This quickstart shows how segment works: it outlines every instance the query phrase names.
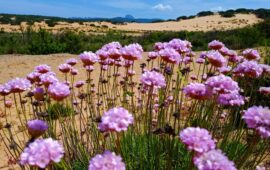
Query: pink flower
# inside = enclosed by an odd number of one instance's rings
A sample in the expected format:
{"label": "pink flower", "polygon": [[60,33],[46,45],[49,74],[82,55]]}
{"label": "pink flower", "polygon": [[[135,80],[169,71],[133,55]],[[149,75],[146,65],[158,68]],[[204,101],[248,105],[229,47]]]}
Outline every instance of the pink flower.
{"label": "pink flower", "polygon": [[7,82],[6,84],[0,85],[0,95],[5,96],[11,93],[11,88],[9,84]]}
{"label": "pink flower", "polygon": [[227,64],[227,60],[217,51],[209,51],[207,54],[208,61],[214,66],[217,67],[222,67],[226,65]]}
{"label": "pink flower", "polygon": [[66,85],[66,84],[58,82],[55,83],[50,85],[48,89],[48,92],[50,96],[51,97],[55,100],[60,101],[69,96],[70,95],[70,91],[69,86]]}
{"label": "pink flower", "polygon": [[260,65],[263,70],[263,74],[266,75],[270,75],[270,66],[266,64],[260,64]]}
{"label": "pink flower", "polygon": [[94,71],[94,66],[90,65],[86,66],[85,67],[86,71],[90,72]]}
{"label": "pink flower", "polygon": [[230,50],[226,47],[224,46],[218,50],[221,54],[225,56],[228,55],[229,51]]}
{"label": "pink flower", "polygon": [[12,101],[8,100],[6,100],[5,103],[4,103],[6,108],[11,108],[13,103]]}
{"label": "pink flower", "polygon": [[197,58],[195,62],[199,64],[203,64],[205,61],[205,59],[201,58]]}
{"label": "pink flower", "polygon": [[218,50],[222,48],[223,46],[224,48],[224,44],[222,42],[215,40],[212,41],[208,44],[208,48],[215,50]]}
{"label": "pink flower", "polygon": [[70,70],[71,75],[74,75],[72,76],[78,75],[78,70],[74,68],[71,68],[71,72]]}
{"label": "pink flower", "polygon": [[148,54],[148,58],[153,59],[155,59],[159,56],[158,52],[149,52]]}
{"label": "pink flower", "polygon": [[48,72],[46,73],[39,76],[41,77],[39,77],[42,84],[47,87],[51,84],[58,82],[58,79],[56,78],[56,74],[52,72]]}
{"label": "pink flower", "polygon": [[163,75],[157,72],[153,71],[147,71],[143,73],[140,79],[141,83],[146,86],[152,86],[157,88],[161,88],[166,86],[166,84],[165,79]]}
{"label": "pink flower", "polygon": [[85,83],[85,81],[78,81],[75,83],[75,87],[78,88],[82,87]]}
{"label": "pink flower", "polygon": [[257,78],[261,76],[263,72],[263,70],[261,66],[262,65],[260,65],[255,61],[245,61],[241,63],[237,65],[237,66],[233,71],[234,74],[236,74],[236,76],[247,76],[253,78]]}
{"label": "pink flower", "polygon": [[266,95],[270,95],[270,87],[260,87],[259,90],[259,92]]}
{"label": "pink flower", "polygon": [[104,60],[108,58],[109,56],[109,54],[107,50],[103,49],[98,49],[100,50],[96,51],[96,55],[102,60]]}
{"label": "pink flower", "polygon": [[194,151],[198,153],[203,153],[216,148],[215,142],[212,138],[211,134],[205,129],[197,127],[188,127],[180,132],[180,136],[179,134],[181,140],[188,148],[188,150]]}
{"label": "pink flower", "polygon": [[77,59],[73,58],[68,59],[66,60],[66,64],[70,64],[68,65],[73,66],[77,64],[78,63]]}
{"label": "pink flower", "polygon": [[44,96],[45,92],[43,88],[39,87],[35,88],[36,89],[32,92],[34,93],[34,98],[39,101],[43,101],[44,100]]}
{"label": "pink flower", "polygon": [[182,61],[182,57],[181,56],[175,49],[171,48],[167,48],[163,49],[159,51],[159,56],[160,54],[161,58],[167,62],[174,64],[178,64]]}
{"label": "pink flower", "polygon": [[31,84],[30,81],[24,78],[16,78],[11,80],[7,83],[10,88],[10,92],[13,93],[19,93],[30,89],[31,88]]}
{"label": "pink flower", "polygon": [[126,169],[121,157],[116,155],[113,151],[113,153],[109,151],[105,151],[103,154],[99,154],[94,157],[90,160],[88,170],[124,170]]}
{"label": "pink flower", "polygon": [[56,141],[51,138],[47,138],[49,139],[38,139],[31,143],[30,143],[28,147],[26,147],[20,157],[20,163],[21,165],[25,165],[36,166],[40,168],[46,168],[50,163],[55,162],[57,163],[61,161],[61,159],[64,155],[64,149],[62,145],[57,141]]}
{"label": "pink flower", "polygon": [[242,57],[244,56],[233,55],[229,56],[229,59],[228,60],[233,63],[238,63],[243,62],[244,58]]}
{"label": "pink flower", "polygon": [[129,125],[133,124],[134,119],[132,115],[125,109],[121,107],[116,107],[114,108],[113,108],[104,113],[101,120],[101,123],[99,123],[98,127],[102,132],[109,131],[114,131],[118,132],[125,131],[127,130]]}
{"label": "pink flower", "polygon": [[245,58],[249,60],[259,60],[260,58],[260,56],[257,50],[251,49],[247,49],[242,52],[244,53],[242,53]]}
{"label": "pink flower", "polygon": [[71,65],[67,64],[62,64],[58,66],[59,70],[60,71],[64,73],[68,73],[71,69]]}
{"label": "pink flower", "polygon": [[104,50],[108,51],[108,50],[113,48],[120,49],[122,48],[122,45],[118,42],[112,42],[107,44],[106,44],[101,48]]}
{"label": "pink flower", "polygon": [[140,45],[136,43],[137,44],[131,44],[122,48],[121,51],[122,57],[127,60],[133,60],[131,61],[142,59],[142,56],[143,50],[141,46],[142,45]]}
{"label": "pink flower", "polygon": [[90,51],[91,52],[85,52],[80,54],[79,56],[84,65],[92,65],[99,61],[99,57],[94,53]]}
{"label": "pink flower", "polygon": [[221,73],[226,74],[230,72],[232,68],[231,66],[226,66],[218,68],[218,71]]}
{"label": "pink flower", "polygon": [[244,97],[237,93],[230,93],[226,94],[220,94],[217,99],[217,101],[220,105],[229,106],[239,106],[244,105],[245,101],[244,103]]}
{"label": "pink flower", "polygon": [[187,96],[191,98],[200,100],[209,99],[211,96],[211,91],[206,85],[199,83],[191,83],[185,87],[183,91],[186,95]]}
{"label": "pink flower", "polygon": [[192,46],[190,42],[185,40],[178,39],[174,39],[170,41],[169,40],[168,46],[174,49],[178,52],[182,53],[186,53],[190,52],[190,49]]}
{"label": "pink flower", "polygon": [[159,51],[168,47],[168,43],[164,42],[166,43],[158,42],[154,44],[154,47],[155,51]]}
{"label": "pink flower", "polygon": [[41,65],[35,67],[35,71],[42,74],[45,73],[50,72],[48,71],[52,71],[51,70],[50,66],[49,66],[45,64]]}
{"label": "pink flower", "polygon": [[193,161],[198,170],[237,170],[233,162],[228,159],[220,150],[210,150],[210,151],[203,153],[194,157]]}
{"label": "pink flower", "polygon": [[248,127],[251,128],[255,129],[261,136],[263,138],[269,138],[270,136],[270,109],[267,107],[257,106],[253,106],[249,108],[246,110],[244,112],[243,118],[247,124]]}
{"label": "pink flower", "polygon": [[213,92],[216,93],[227,93],[238,92],[240,89],[237,82],[231,79],[231,77],[220,74],[222,75],[215,76],[208,78],[206,82],[205,83],[208,87],[212,88]]}
{"label": "pink flower", "polygon": [[29,133],[32,137],[37,138],[45,133],[48,128],[48,124],[45,121],[36,119],[35,120],[31,120],[27,122],[27,128]]}
{"label": "pink flower", "polygon": [[39,73],[35,71],[30,73],[27,75],[27,78],[31,83],[38,82],[40,81],[39,76],[42,74],[40,73]]}

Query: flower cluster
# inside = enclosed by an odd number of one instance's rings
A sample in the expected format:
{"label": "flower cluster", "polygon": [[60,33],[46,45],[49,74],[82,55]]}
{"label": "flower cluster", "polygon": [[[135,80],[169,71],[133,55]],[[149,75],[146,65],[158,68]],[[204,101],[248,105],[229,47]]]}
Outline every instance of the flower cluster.
{"label": "flower cluster", "polygon": [[143,85],[147,86],[151,86],[157,88],[161,88],[166,86],[166,84],[165,79],[163,75],[155,71],[147,71],[143,73],[140,80],[141,81]]}
{"label": "flower cluster", "polygon": [[226,59],[217,51],[209,51],[206,55],[208,60],[213,66],[218,67],[222,67],[226,65],[227,63],[227,59]]}
{"label": "flower cluster", "polygon": [[211,95],[211,91],[205,84],[199,83],[190,83],[190,84],[186,86],[183,90],[183,91],[186,95],[187,96],[191,98],[201,100],[208,99],[210,98],[212,94]]}
{"label": "flower cluster", "polygon": [[51,97],[55,100],[58,101],[64,100],[63,99],[70,95],[70,90],[69,86],[63,83],[57,82],[55,83],[50,85],[48,89],[48,92],[50,96]]}
{"label": "flower cluster", "polygon": [[243,118],[247,124],[248,127],[251,128],[255,129],[263,138],[269,138],[270,136],[270,109],[267,107],[258,106],[254,106],[249,108],[244,112]]}
{"label": "flower cluster", "polygon": [[20,161],[21,165],[26,165],[35,166],[41,168],[46,168],[51,162],[55,162],[57,163],[61,161],[61,159],[64,155],[64,149],[62,145],[57,141],[54,140],[50,138],[46,139],[38,139],[31,143],[30,143],[28,147],[26,147],[20,157]]}
{"label": "flower cluster", "polygon": [[19,93],[30,89],[31,87],[31,82],[28,80],[24,78],[16,78],[11,80],[7,83],[10,88],[10,92],[15,93]]}
{"label": "flower cluster", "polygon": [[241,63],[237,65],[237,66],[233,71],[236,76],[247,76],[252,78],[256,78],[260,77],[263,72],[263,68],[255,61],[245,61]]}
{"label": "flower cluster", "polygon": [[104,132],[109,131],[117,131],[115,132],[125,131],[127,130],[129,125],[133,124],[134,119],[132,115],[125,109],[121,107],[118,107],[111,109],[104,113],[101,119],[101,123],[99,123],[98,127],[100,131]]}
{"label": "flower cluster", "polygon": [[105,151],[103,154],[99,154],[94,157],[90,160],[88,170],[124,170],[126,169],[121,157],[116,155],[113,151],[113,153],[109,151]]}
{"label": "flower cluster", "polygon": [[194,151],[198,153],[203,153],[216,148],[215,142],[209,132],[205,129],[204,129],[197,127],[188,127],[180,132],[180,135],[179,135],[182,142],[187,146],[189,150]]}
{"label": "flower cluster", "polygon": [[204,153],[198,156],[194,157],[193,161],[196,166],[198,169],[199,170],[237,170],[233,162],[228,159],[220,150],[211,150],[209,151]]}
{"label": "flower cluster", "polygon": [[36,120],[31,120],[27,122],[27,128],[29,133],[32,137],[36,138],[40,136],[45,133],[45,132],[48,128],[48,127],[47,123],[41,120],[35,119]]}

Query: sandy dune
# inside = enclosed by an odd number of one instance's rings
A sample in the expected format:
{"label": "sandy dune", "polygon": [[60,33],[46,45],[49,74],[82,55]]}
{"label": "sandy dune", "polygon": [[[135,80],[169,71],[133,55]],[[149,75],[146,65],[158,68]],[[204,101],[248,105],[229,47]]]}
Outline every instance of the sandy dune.
{"label": "sandy dune", "polygon": [[[81,24],[77,23],[58,22],[58,24],[53,27],[49,27],[45,22],[34,23],[32,27],[33,30],[38,30],[41,28],[45,29],[54,33],[60,32],[66,30],[70,30],[78,32],[95,33],[103,33],[109,30],[118,30],[137,33],[139,32],[152,31],[180,31],[184,30],[189,31],[201,31],[222,30],[226,30],[231,29],[240,28],[258,23],[263,20],[258,18],[253,14],[236,14],[235,17],[229,18],[224,18],[219,15],[215,15],[202,17],[198,17],[191,19],[185,20],[164,22],[154,23],[132,23],[118,24],[114,24],[107,22],[85,22]],[[0,24],[0,30],[7,32],[20,32],[26,29],[28,25],[23,21],[20,25]]]}

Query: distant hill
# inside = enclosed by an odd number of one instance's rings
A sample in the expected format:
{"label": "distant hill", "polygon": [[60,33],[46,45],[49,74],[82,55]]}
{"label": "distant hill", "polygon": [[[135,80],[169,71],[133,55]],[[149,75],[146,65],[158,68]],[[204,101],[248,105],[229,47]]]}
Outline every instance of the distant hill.
{"label": "distant hill", "polygon": [[85,18],[79,17],[66,18],[62,17],[47,16],[35,15],[30,15],[10,14],[6,14],[0,13],[0,23],[5,24],[18,25],[22,22],[26,22],[30,24],[37,22],[45,21],[48,25],[53,25],[57,22],[63,21],[71,23],[76,22],[88,22],[101,21],[105,21],[113,23],[123,23],[128,22],[145,23],[149,23],[159,21],[161,21],[161,19],[155,18],[151,19],[141,18],[136,18],[131,15],[127,15],[124,17],[105,18],[97,17],[94,18],[86,17]]}
{"label": "distant hill", "polygon": [[196,14],[198,15],[182,16],[179,17],[175,19],[177,20],[180,20],[191,19],[196,17],[207,16],[213,15],[217,13],[221,15],[223,17],[229,18],[235,16],[235,14],[254,14],[259,18],[263,19],[267,19],[270,18],[270,9],[261,8],[259,9],[254,9],[238,8],[239,9],[232,10],[232,9],[224,11],[212,12],[214,11],[202,11],[198,13]]}

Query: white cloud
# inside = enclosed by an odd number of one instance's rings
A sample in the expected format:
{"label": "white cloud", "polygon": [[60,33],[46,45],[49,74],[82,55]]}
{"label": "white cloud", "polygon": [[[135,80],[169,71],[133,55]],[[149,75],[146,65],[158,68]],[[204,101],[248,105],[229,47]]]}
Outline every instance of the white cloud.
{"label": "white cloud", "polygon": [[209,9],[214,12],[221,11],[225,9],[221,6],[219,6]]}
{"label": "white cloud", "polygon": [[166,5],[161,3],[159,4],[158,4],[152,7],[154,9],[159,11],[163,11],[172,10],[172,7],[170,5]]}

